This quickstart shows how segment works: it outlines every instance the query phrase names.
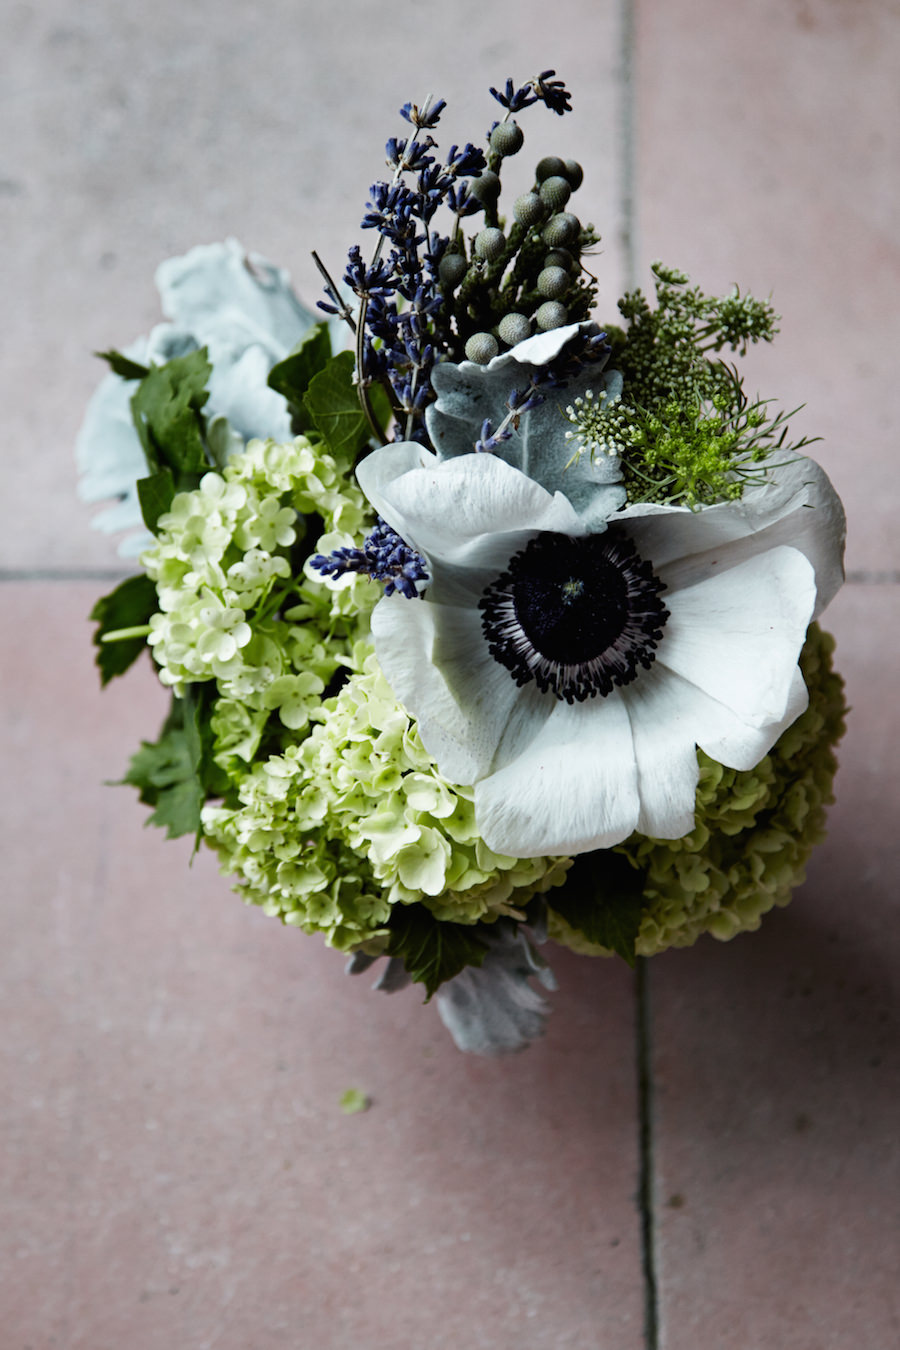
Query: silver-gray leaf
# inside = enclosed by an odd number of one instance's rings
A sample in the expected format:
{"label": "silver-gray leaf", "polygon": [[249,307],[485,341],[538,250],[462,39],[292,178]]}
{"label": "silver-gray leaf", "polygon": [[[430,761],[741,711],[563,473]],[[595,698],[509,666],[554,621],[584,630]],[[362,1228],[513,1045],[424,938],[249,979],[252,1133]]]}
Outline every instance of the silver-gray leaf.
{"label": "silver-gray leaf", "polygon": [[500,920],[482,930],[490,947],[481,967],[469,967],[439,988],[435,996],[441,1018],[460,1050],[483,1055],[498,1055],[522,1050],[544,1034],[551,1009],[547,1001],[530,983],[534,977],[547,989],[556,989],[556,982],[552,972],[536,951],[524,926],[510,921]]}

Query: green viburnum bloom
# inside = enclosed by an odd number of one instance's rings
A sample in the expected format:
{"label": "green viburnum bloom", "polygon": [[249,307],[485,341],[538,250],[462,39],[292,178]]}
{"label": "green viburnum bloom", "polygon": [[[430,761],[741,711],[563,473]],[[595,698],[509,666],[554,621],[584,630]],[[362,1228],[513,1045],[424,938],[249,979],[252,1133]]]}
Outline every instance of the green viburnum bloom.
{"label": "green viburnum bloom", "polygon": [[[253,441],[220,472],[206,473],[195,491],[179,493],[158,523],[159,536],[141,558],[157,588],[160,611],[151,618],[148,641],[159,667],[159,680],[180,694],[192,683],[214,681],[225,706],[213,714],[224,737],[222,752],[248,758],[257,744],[268,713],[276,711],[283,725],[295,732],[306,726],[330,678],[346,660],[354,641],[368,632],[368,615],[378,596],[365,577],[353,574],[334,583],[305,568],[296,576],[291,552],[305,533],[307,518],[320,518],[326,530],[319,543],[350,542],[370,521],[366,505],[346,466],[301,436],[288,443]],[[247,743],[248,717],[257,729]],[[235,719],[244,720],[243,730],[235,732]]]}
{"label": "green viburnum bloom", "polygon": [[[546,857],[521,859],[495,853],[479,838],[470,788],[449,785],[423,747],[414,722],[395,699],[373,655],[360,646],[351,659],[356,669],[337,696],[327,700],[311,715],[317,724],[304,741],[283,740],[282,752],[255,763],[238,780],[239,807],[209,806],[202,812],[205,837],[219,855],[223,873],[234,873],[243,898],[305,931],[322,933],[329,944],[344,950],[384,946],[392,906],[421,902],[440,920],[468,924],[504,917],[523,918],[523,908],[533,896],[563,882],[569,859]],[[232,754],[252,754],[253,730],[232,706]]]}

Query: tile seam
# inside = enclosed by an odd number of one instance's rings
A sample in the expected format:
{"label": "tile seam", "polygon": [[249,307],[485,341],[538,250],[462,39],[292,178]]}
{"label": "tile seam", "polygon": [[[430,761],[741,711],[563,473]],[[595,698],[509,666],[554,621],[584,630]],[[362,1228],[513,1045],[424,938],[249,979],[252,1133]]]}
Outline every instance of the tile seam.
{"label": "tile seam", "polygon": [[[648,975],[644,958],[638,958],[635,975],[635,1061],[638,1127],[638,1185],[636,1198],[640,1225],[641,1267],[643,1289],[644,1343],[646,1350],[658,1350],[658,1292],[655,1264],[655,1234],[653,1158],[653,1092]],[[635,0],[620,0],[620,117],[619,177],[622,237],[627,289],[632,290],[638,282],[637,246],[636,99],[635,85],[636,29]]]}
{"label": "tile seam", "polygon": [[650,986],[646,958],[638,958],[635,973],[636,1035],[636,1070],[638,1094],[639,1164],[638,1201],[641,1230],[641,1248],[644,1291],[644,1341],[646,1350],[659,1350],[659,1305],[656,1263],[656,1231],[654,1201],[655,1180],[654,1173],[654,1088],[652,1067]]}
{"label": "tile seam", "polygon": [[43,582],[77,582],[94,581],[106,583],[120,582],[135,574],[127,569],[80,568],[68,569],[64,568],[0,569],[0,583]]}
{"label": "tile seam", "polygon": [[[77,582],[86,581],[113,582],[124,580],[135,573],[129,570],[79,568],[71,569],[60,568],[34,569],[0,569],[0,584],[5,582],[14,583],[41,581]],[[847,573],[845,582],[847,586],[887,585],[900,585],[900,569],[853,569]]]}
{"label": "tile seam", "polygon": [[637,224],[635,142],[635,126],[636,116],[634,88],[635,19],[635,0],[620,0],[620,88],[621,92],[619,125],[620,131],[619,166],[622,238],[624,250],[626,278],[626,289],[631,290],[636,286],[638,273],[636,240]]}

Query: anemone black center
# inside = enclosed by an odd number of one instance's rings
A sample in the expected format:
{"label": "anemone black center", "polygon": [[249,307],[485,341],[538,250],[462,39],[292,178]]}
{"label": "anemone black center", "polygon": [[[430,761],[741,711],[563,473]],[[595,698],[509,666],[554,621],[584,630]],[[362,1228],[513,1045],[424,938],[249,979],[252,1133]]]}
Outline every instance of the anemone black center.
{"label": "anemone black center", "polygon": [[507,571],[488,587],[480,604],[483,630],[492,655],[507,668],[520,686],[533,679],[541,689],[571,703],[608,692],[633,680],[640,668],[650,668],[669,613],[658,598],[665,585],[654,575],[651,564],[638,556],[633,542],[613,527],[602,534],[576,538],[548,532],[541,533],[511,559]]}

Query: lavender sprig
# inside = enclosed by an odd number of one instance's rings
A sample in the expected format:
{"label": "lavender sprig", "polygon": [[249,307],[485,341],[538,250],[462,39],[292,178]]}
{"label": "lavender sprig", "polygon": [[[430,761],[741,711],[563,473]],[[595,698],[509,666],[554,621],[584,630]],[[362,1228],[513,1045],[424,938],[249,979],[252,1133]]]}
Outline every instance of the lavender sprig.
{"label": "lavender sprig", "polygon": [[381,517],[377,517],[375,527],[366,538],[361,548],[340,548],[327,555],[317,554],[310,559],[310,565],[323,575],[337,578],[352,572],[368,575],[371,579],[385,584],[385,594],[390,595],[397,591],[408,599],[416,598],[422,593],[418,583],[425,583],[429,580],[425,559],[401,538]]}

